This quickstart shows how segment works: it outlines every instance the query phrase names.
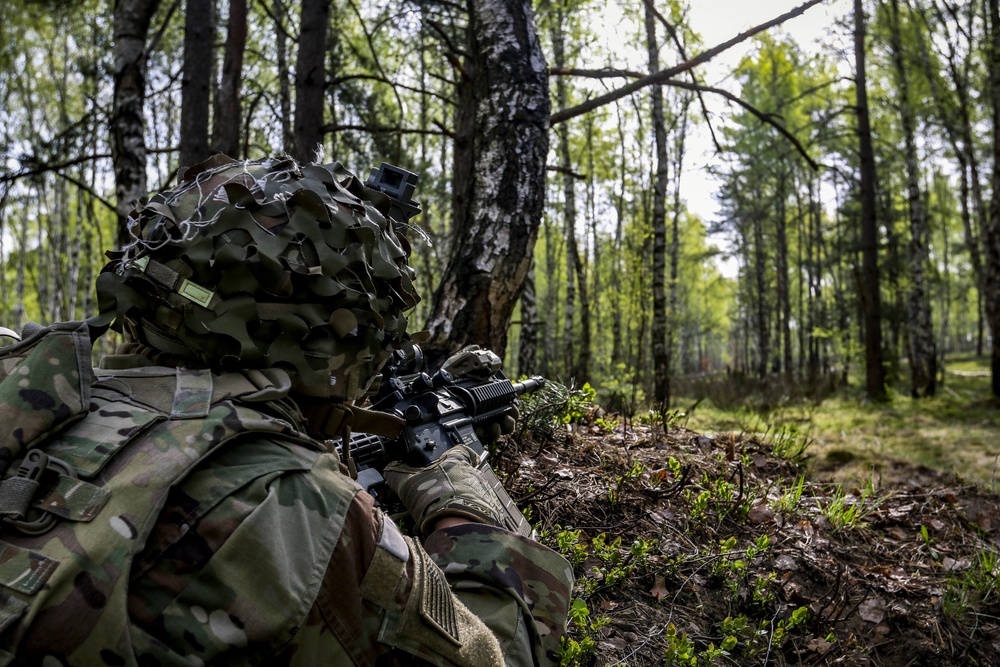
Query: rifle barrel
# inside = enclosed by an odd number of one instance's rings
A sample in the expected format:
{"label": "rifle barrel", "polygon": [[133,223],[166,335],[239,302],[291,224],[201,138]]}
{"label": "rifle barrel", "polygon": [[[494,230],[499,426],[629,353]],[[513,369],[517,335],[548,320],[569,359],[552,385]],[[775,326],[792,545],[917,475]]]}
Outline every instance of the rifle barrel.
{"label": "rifle barrel", "polygon": [[526,393],[531,393],[540,389],[545,384],[545,379],[539,375],[520,382],[511,384],[516,396],[520,396]]}

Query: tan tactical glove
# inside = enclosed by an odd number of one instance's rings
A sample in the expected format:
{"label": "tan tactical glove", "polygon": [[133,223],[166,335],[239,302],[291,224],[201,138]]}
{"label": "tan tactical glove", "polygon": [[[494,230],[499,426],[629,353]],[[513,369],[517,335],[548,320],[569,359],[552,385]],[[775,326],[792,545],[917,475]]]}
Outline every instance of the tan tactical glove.
{"label": "tan tactical glove", "polygon": [[[482,472],[474,466],[479,459],[472,450],[464,446],[457,446],[448,450],[435,462],[425,468],[416,468],[397,462],[386,465],[383,475],[390,488],[396,493],[415,521],[418,532],[423,536],[433,531],[437,520],[447,516],[457,516],[511,530],[519,530],[518,522],[509,513],[504,502],[491,486]],[[507,497],[507,502],[515,513],[519,511]]]}

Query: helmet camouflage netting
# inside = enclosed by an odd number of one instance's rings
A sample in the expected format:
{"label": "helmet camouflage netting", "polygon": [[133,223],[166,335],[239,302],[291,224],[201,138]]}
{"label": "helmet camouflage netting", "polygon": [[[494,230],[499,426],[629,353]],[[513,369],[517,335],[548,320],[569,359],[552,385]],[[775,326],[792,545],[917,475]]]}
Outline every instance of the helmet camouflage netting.
{"label": "helmet camouflage netting", "polygon": [[288,158],[243,161],[217,156],[186,172],[183,184],[156,195],[129,217],[134,241],[121,252],[113,254],[96,282],[101,314],[115,316],[113,327],[156,349],[219,371],[280,367],[290,372],[296,390],[311,397],[350,400],[360,397],[391,352],[405,336],[406,319],[402,313],[417,303],[407,241],[395,233],[386,196],[368,189],[339,163],[301,166]]}

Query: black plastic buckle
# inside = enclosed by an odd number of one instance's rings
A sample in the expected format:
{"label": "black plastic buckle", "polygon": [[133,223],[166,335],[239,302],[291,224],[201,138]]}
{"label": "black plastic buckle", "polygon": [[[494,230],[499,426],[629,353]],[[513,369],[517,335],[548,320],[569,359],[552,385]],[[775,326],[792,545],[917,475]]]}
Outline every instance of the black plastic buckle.
{"label": "black plastic buckle", "polygon": [[[74,468],[60,459],[50,456],[38,449],[31,449],[25,457],[19,467],[16,476],[40,482],[46,471],[51,471],[56,474],[77,478],[78,476]],[[5,517],[3,523],[12,527],[26,535],[39,535],[48,532],[55,524],[57,520],[56,515],[41,510],[38,518],[30,520]]]}

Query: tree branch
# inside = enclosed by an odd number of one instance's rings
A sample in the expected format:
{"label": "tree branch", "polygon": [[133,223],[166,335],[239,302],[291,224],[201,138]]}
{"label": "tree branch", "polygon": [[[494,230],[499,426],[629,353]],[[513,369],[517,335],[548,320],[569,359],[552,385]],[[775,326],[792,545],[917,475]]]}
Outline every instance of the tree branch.
{"label": "tree branch", "polygon": [[[688,60],[688,56],[685,48],[679,37],[676,29],[662,14],[655,6],[652,0],[644,0],[644,2],[649,8],[652,13],[663,25],[673,40],[680,56],[684,61]],[[716,136],[706,104],[700,90],[697,93],[703,116],[710,133],[712,141],[716,148],[717,152],[722,152],[722,148]],[[699,83],[697,76],[693,70],[690,72],[691,82],[696,85],[700,84]]]}
{"label": "tree branch", "polygon": [[64,169],[94,160],[110,158],[111,154],[95,154],[73,158],[56,164],[48,164],[41,161],[36,157],[30,160],[36,166],[5,174],[0,174],[0,183],[11,183],[22,178],[28,178],[51,172],[75,185],[89,194],[97,201],[105,206],[113,213],[118,214],[115,206],[93,190],[90,185],[75,177],[63,172]]}
{"label": "tree branch", "polygon": [[576,106],[561,110],[551,114],[549,120],[551,126],[571,119],[598,108],[613,101],[629,95],[649,85],[664,84],[673,77],[708,61],[717,55],[761,32],[802,14],[808,9],[825,0],[807,0],[807,2],[772,20],[759,25],[725,42],[703,52],[696,57],[667,69],[643,77],[619,89],[589,100]]}
{"label": "tree branch", "polygon": [[60,170],[94,160],[111,158],[111,153],[105,154],[95,154],[77,157],[55,164],[48,164],[36,157],[32,157],[20,161],[23,163],[26,162],[35,166],[4,174],[0,174],[0,182],[12,182],[20,179]]}
{"label": "tree branch", "polygon": [[574,171],[568,168],[557,165],[546,165],[546,170],[552,172],[561,173],[582,181],[586,179],[586,176],[580,173]]}
{"label": "tree branch", "polygon": [[[808,154],[798,139],[791,134],[786,128],[769,115],[759,110],[728,91],[722,89],[671,79],[657,82],[661,85],[671,86],[693,91],[717,94],[741,106],[762,121],[773,127],[791,142],[812,168],[814,170],[818,170],[819,166]],[[563,68],[550,72],[554,75],[566,75],[581,76],[593,78],[620,77],[641,77],[641,74],[625,70],[591,70]]]}
{"label": "tree branch", "polygon": [[342,131],[361,131],[373,133],[422,135],[445,136],[452,138],[455,136],[453,132],[443,128],[439,130],[425,129],[407,128],[396,126],[373,126],[361,124],[329,124],[321,127],[321,132],[324,134]]}
{"label": "tree branch", "polygon": [[334,89],[339,85],[348,81],[357,80],[363,80],[379,82],[391,87],[395,87],[415,93],[428,95],[445,103],[453,105],[453,101],[442,94],[430,89],[416,87],[398,83],[383,76],[371,75],[358,73],[356,74],[348,74],[332,78],[326,81],[324,85],[328,88]]}

